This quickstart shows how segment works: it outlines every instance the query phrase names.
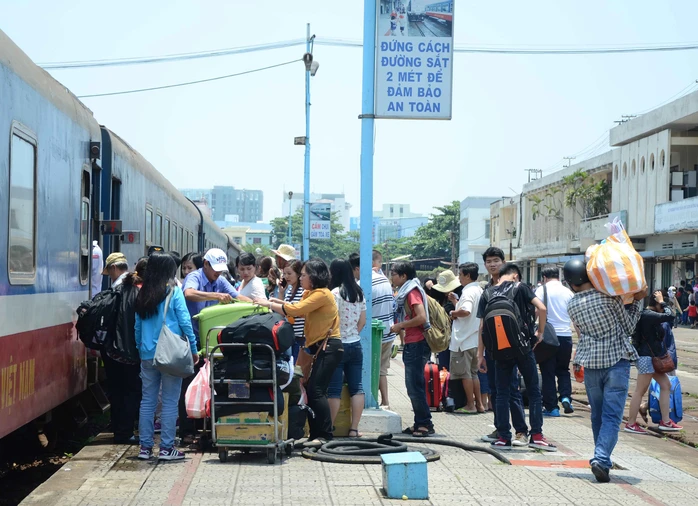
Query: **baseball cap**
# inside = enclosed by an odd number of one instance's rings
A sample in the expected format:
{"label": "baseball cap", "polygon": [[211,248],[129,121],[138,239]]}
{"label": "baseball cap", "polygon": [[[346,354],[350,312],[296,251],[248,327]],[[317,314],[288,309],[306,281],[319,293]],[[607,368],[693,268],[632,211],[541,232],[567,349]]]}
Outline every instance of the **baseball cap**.
{"label": "baseball cap", "polygon": [[106,259],[104,268],[102,272],[103,276],[104,275],[108,274],[107,270],[109,266],[116,265],[123,265],[128,266],[127,260],[124,254],[120,252],[116,252],[110,254]]}
{"label": "baseball cap", "polygon": [[213,248],[208,250],[204,256],[204,260],[209,262],[214,271],[221,272],[228,271],[227,262],[228,261],[225,252],[217,248]]}

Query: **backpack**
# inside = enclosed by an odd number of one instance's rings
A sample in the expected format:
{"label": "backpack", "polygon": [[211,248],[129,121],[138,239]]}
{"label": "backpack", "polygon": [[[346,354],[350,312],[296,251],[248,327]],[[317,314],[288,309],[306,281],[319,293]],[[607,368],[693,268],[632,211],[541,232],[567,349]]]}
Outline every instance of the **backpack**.
{"label": "backpack", "polygon": [[486,303],[483,319],[483,341],[488,354],[495,360],[511,360],[527,354],[530,350],[530,342],[524,329],[524,321],[515,300],[517,284],[511,283],[504,284],[488,288],[483,294]]}
{"label": "backpack", "polygon": [[[424,331],[424,335],[428,345],[433,353],[439,353],[449,348],[451,337],[451,321],[444,309],[435,299],[426,294],[430,328]],[[411,308],[405,303],[405,310],[411,317]]]}
{"label": "backpack", "polygon": [[83,301],[76,310],[78,317],[75,327],[78,333],[79,338],[87,348],[95,350],[102,350],[107,338],[108,333],[113,332],[119,312],[120,300],[120,292],[110,289],[99,293],[91,300]]}
{"label": "backpack", "polygon": [[[295,339],[295,334],[292,325],[281,316],[275,313],[259,313],[245,316],[228,325],[218,335],[218,344],[242,343],[265,344],[270,345],[278,355],[285,352],[291,347]],[[225,347],[221,349],[224,356],[234,356],[240,353],[239,348]]]}
{"label": "backpack", "polygon": [[[678,423],[683,419],[682,398],[682,391],[680,381],[677,376],[669,376],[671,386],[670,399],[670,418],[674,423]],[[652,378],[649,389],[649,412],[653,423],[659,423],[662,419],[659,403],[660,385]]]}

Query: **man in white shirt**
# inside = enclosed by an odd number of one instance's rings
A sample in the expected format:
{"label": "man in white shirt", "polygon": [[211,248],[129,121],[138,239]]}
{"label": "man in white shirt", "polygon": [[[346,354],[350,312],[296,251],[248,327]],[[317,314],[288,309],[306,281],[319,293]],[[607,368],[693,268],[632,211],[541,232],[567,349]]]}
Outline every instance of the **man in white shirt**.
{"label": "man in white shirt", "polygon": [[372,256],[372,318],[381,322],[384,326],[381,353],[379,383],[379,388],[381,399],[380,403],[383,408],[389,409],[389,401],[387,376],[392,356],[394,342],[396,335],[390,330],[394,323],[395,302],[390,281],[383,274],[379,272],[382,262],[382,254],[374,249]]}
{"label": "man in white shirt", "polygon": [[103,257],[103,253],[97,241],[93,241],[92,259],[91,280],[91,298],[93,298],[101,291],[103,275],[102,277],[102,271],[104,267]]}
{"label": "man in white shirt", "polygon": [[478,353],[480,320],[475,316],[483,291],[478,281],[478,267],[476,263],[469,262],[459,265],[458,272],[460,285],[464,287],[459,299],[452,291],[448,297],[455,305],[455,310],[451,311],[449,315],[453,321],[450,349],[450,379],[461,379],[466,395],[466,405],[456,410],[458,413],[473,414],[486,411],[481,399],[480,386],[478,374]]}
{"label": "man in white shirt", "polygon": [[547,320],[555,329],[560,345],[555,355],[549,359],[539,364],[542,378],[542,399],[544,416],[559,417],[558,394],[565,413],[569,414],[574,412],[571,402],[571,377],[569,368],[572,351],[572,335],[571,322],[567,308],[569,302],[574,296],[573,292],[563,285],[559,279],[559,271],[557,267],[546,267],[542,272],[543,286],[538,287],[535,294],[547,307]]}

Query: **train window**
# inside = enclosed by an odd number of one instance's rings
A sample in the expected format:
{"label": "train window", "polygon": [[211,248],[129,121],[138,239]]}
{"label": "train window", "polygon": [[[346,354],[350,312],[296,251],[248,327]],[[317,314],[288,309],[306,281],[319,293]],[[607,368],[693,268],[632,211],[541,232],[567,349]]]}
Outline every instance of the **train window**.
{"label": "train window", "polygon": [[169,218],[165,218],[164,222],[163,235],[163,246],[168,252],[170,249],[170,222]]}
{"label": "train window", "polygon": [[8,261],[9,281],[14,284],[32,284],[35,278],[36,270],[36,231],[37,227],[36,218],[36,138],[17,123],[13,123],[10,155],[9,224]]}
{"label": "train window", "polygon": [[191,253],[191,251],[195,251],[194,234],[190,232],[189,237],[189,247],[188,249]]}
{"label": "train window", "polygon": [[146,245],[148,246],[152,244],[153,236],[152,238],[153,218],[152,220],[153,214],[151,208],[146,208],[145,221],[145,235]]}
{"label": "train window", "polygon": [[154,240],[156,245],[162,245],[162,215],[158,213],[155,217],[155,227]]}
{"label": "train window", "polygon": [[90,174],[88,170],[82,170],[81,200],[80,244],[80,281],[82,285],[86,285],[88,280],[91,262],[91,252],[89,230],[90,232]]}
{"label": "train window", "polygon": [[176,248],[177,240],[177,224],[173,221],[171,227],[170,246],[170,250]]}
{"label": "train window", "polygon": [[175,248],[179,245],[179,250],[177,251],[181,252],[184,250],[185,240],[184,234],[184,230],[182,226],[180,226],[179,233],[179,241],[180,242],[176,243]]}

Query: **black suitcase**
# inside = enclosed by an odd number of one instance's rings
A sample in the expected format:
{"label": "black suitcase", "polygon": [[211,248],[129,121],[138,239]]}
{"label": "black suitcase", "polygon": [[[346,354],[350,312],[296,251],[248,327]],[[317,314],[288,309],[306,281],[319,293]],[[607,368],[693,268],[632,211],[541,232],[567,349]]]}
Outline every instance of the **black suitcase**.
{"label": "black suitcase", "polygon": [[[278,314],[272,313],[247,315],[230,324],[219,333],[218,340],[219,344],[241,343],[264,344],[269,345],[273,348],[277,355],[286,352],[291,346],[295,338],[293,326]],[[226,356],[233,356],[240,353],[239,349],[222,347],[221,352]]]}

